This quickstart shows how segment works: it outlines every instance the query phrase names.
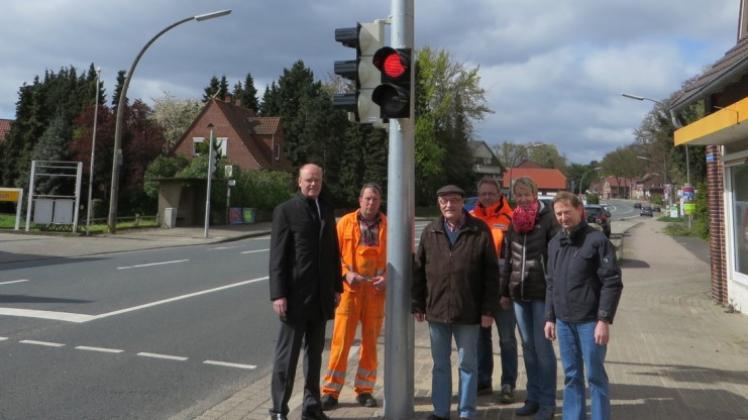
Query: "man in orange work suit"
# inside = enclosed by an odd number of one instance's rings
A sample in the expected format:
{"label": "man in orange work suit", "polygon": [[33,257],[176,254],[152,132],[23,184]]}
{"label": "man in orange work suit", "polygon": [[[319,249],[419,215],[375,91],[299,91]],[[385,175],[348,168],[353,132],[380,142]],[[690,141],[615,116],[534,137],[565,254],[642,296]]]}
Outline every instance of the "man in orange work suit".
{"label": "man in orange work suit", "polygon": [[382,191],[380,187],[373,183],[366,183],[361,190],[359,198],[359,209],[342,217],[337,224],[337,230],[341,256],[344,290],[335,313],[333,335],[328,370],[323,381],[323,396],[321,400],[323,411],[337,408],[339,395],[345,380],[349,351],[355,336],[356,329],[360,321],[362,327],[359,363],[354,382],[354,390],[357,395],[356,399],[361,406],[374,407],[378,404],[372,394],[376,380],[377,366],[377,339],[381,329],[384,315],[385,290],[386,282],[385,272],[386,264],[386,217],[380,211]]}

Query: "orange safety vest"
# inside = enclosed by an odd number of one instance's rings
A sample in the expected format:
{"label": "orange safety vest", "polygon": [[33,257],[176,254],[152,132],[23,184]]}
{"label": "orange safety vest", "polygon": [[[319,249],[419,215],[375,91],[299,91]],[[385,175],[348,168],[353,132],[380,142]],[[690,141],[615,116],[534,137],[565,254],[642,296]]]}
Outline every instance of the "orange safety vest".
{"label": "orange safety vest", "polygon": [[511,223],[512,209],[503,194],[499,201],[490,207],[486,208],[479,203],[470,211],[470,214],[486,223],[491,230],[498,257],[502,258],[503,241],[505,234]]}
{"label": "orange safety vest", "polygon": [[[360,244],[361,240],[361,231],[358,216],[359,211],[355,211],[344,216],[338,221],[337,230],[341,256],[342,272],[343,278],[351,270],[365,276],[369,277],[383,274],[386,267],[386,239],[387,221],[386,216],[380,213],[380,222],[378,228],[378,244],[374,247],[365,246]],[[344,288],[349,287],[348,283],[344,281]]]}

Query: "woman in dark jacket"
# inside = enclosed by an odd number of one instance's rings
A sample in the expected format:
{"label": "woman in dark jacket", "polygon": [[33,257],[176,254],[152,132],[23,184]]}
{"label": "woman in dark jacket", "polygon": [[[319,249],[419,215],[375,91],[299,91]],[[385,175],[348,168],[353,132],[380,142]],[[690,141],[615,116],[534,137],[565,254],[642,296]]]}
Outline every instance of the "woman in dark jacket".
{"label": "woman in dark jacket", "polygon": [[528,177],[522,177],[515,180],[512,190],[516,204],[512,219],[512,224],[504,241],[506,262],[501,273],[501,295],[512,298],[518,325],[522,339],[524,360],[527,377],[527,399],[524,405],[515,412],[519,416],[535,415],[535,419],[549,419],[553,417],[555,406],[556,382],[556,360],[552,342],[544,337],[547,245],[558,229],[552,209],[537,199],[537,185]]}

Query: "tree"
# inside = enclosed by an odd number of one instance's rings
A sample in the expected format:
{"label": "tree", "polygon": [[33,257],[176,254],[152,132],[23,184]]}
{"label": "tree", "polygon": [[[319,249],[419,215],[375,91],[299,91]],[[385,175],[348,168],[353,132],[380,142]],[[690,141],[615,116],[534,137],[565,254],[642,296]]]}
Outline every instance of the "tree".
{"label": "tree", "polygon": [[467,142],[472,136],[472,121],[482,119],[485,114],[492,111],[486,106],[485,93],[479,84],[478,68],[467,69],[461,64],[454,62],[446,51],[434,51],[429,48],[424,48],[418,52],[416,71],[416,112],[415,135],[416,171],[419,175],[416,179],[416,203],[427,204],[433,202],[433,194],[438,185],[448,182],[453,182],[466,188],[471,188],[473,181],[471,174],[467,174],[465,169],[473,166]]}
{"label": "tree", "polygon": [[[32,151],[30,160],[65,161],[69,161],[69,154],[66,137],[69,130],[67,123],[60,114],[52,119]],[[38,179],[35,190],[45,194],[74,194],[74,184],[70,182],[70,179],[62,179],[58,177],[45,177],[43,176]],[[25,178],[27,184],[29,174],[21,174],[21,178]]]}
{"label": "tree", "polygon": [[204,90],[202,101],[204,104],[215,98],[219,96],[220,94],[221,85],[218,78],[214,75],[211,79],[208,86]]}
{"label": "tree", "polygon": [[154,100],[154,108],[151,117],[154,121],[162,127],[165,140],[165,151],[172,150],[176,143],[187,130],[200,112],[202,106],[198,101],[190,99],[183,100],[179,100],[167,93],[162,97]]}
{"label": "tree", "polygon": [[555,145],[551,144],[536,142],[526,144],[529,159],[545,168],[554,168],[564,171],[566,167],[566,158],[560,154]]}
{"label": "tree", "polygon": [[251,109],[256,112],[259,110],[257,95],[257,90],[254,85],[254,81],[251,73],[247,73],[244,84],[244,88],[242,89],[241,93],[238,97],[242,106],[246,108]]}
{"label": "tree", "polygon": [[516,144],[509,141],[505,141],[495,148],[494,151],[500,161],[507,169],[515,167],[529,158],[528,152],[526,146],[522,144]]}
{"label": "tree", "polygon": [[160,155],[147,166],[144,178],[144,190],[147,195],[152,198],[158,198],[158,183],[157,178],[166,178],[175,176],[180,171],[189,165],[189,161],[184,157],[180,155],[172,156]]}
{"label": "tree", "polygon": [[262,102],[259,110],[261,116],[278,116],[280,113],[280,99],[278,91],[278,87],[274,80],[270,86],[266,87],[263,96]]}

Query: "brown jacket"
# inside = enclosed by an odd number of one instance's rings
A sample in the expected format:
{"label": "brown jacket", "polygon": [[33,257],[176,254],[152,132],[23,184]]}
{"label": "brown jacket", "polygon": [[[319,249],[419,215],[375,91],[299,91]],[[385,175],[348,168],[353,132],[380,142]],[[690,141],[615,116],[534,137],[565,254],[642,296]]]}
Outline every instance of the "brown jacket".
{"label": "brown jacket", "polygon": [[498,261],[491,233],[485,223],[465,213],[465,222],[455,243],[451,247],[445,231],[443,216],[433,221],[423,230],[415,259],[412,292],[412,313],[425,313],[429,321],[453,324],[480,324],[481,315],[490,315],[499,309],[499,294]]}

